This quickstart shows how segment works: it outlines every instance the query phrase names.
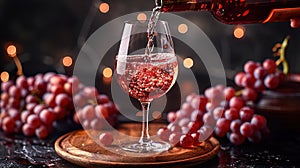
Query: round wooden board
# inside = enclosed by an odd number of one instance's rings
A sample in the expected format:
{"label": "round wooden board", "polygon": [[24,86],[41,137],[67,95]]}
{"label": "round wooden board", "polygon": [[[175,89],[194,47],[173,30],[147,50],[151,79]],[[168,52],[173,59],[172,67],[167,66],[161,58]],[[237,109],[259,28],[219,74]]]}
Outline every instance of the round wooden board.
{"label": "round wooden board", "polygon": [[[96,167],[141,167],[139,166],[148,167],[158,166],[161,167],[186,167],[202,163],[211,159],[218,153],[220,146],[218,141],[212,137],[203,143],[198,147],[187,149],[179,147],[174,147],[165,152],[148,154],[127,152],[119,148],[119,141],[114,140],[113,144],[108,147],[104,147],[95,142],[93,135],[98,136],[102,132],[96,131],[77,130],[79,131],[70,132],[57,139],[55,143],[55,149],[58,155],[72,163],[85,167],[93,168]],[[120,125],[118,131],[135,137],[139,137],[139,124],[131,123]],[[162,126],[161,124],[150,124],[150,134],[154,135],[158,128]]]}

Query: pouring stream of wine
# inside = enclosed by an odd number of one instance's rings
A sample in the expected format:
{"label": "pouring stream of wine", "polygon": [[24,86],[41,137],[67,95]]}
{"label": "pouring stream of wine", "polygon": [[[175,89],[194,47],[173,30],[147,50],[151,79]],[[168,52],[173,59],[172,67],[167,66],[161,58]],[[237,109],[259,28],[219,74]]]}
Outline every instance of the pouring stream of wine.
{"label": "pouring stream of wine", "polygon": [[145,52],[146,57],[145,55],[146,62],[150,62],[150,55],[152,52],[154,48],[153,42],[154,34],[156,32],[154,32],[157,22],[159,18],[160,12],[161,7],[158,6],[153,9],[152,14],[149,21],[147,31],[148,41]]}

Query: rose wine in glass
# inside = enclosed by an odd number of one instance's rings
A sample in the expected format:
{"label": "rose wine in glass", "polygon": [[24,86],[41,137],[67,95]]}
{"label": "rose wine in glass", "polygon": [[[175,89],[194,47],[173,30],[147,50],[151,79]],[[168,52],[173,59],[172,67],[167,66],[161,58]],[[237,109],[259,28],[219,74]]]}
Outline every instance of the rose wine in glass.
{"label": "rose wine in glass", "polygon": [[115,69],[116,78],[121,88],[131,97],[137,99],[141,103],[143,115],[141,136],[138,142],[132,142],[121,144],[121,148],[127,151],[142,153],[157,152],[167,151],[171,146],[165,142],[154,142],[151,138],[148,131],[148,115],[151,101],[162,96],[167,93],[174,84],[176,80],[178,72],[178,65],[176,56],[174,50],[172,39],[169,30],[167,22],[163,21],[156,21],[155,25],[152,29],[151,44],[149,44],[148,23],[147,21],[137,21],[133,22],[126,22],[124,26],[122,38],[120,44],[118,55],[116,56]]}

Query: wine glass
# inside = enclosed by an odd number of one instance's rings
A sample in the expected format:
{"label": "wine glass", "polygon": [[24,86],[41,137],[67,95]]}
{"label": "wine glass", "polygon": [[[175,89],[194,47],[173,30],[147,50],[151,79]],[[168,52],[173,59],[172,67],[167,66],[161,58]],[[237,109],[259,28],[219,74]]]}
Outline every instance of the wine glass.
{"label": "wine glass", "polygon": [[129,96],[136,99],[140,102],[142,109],[142,127],[141,136],[138,142],[121,143],[121,148],[127,151],[143,153],[156,152],[160,152],[168,150],[170,148],[170,144],[163,142],[154,142],[151,138],[148,131],[148,121],[149,109],[151,101],[162,96],[167,93],[174,84],[176,80],[178,72],[178,64],[174,49],[172,40],[167,22],[165,21],[158,20],[153,27],[153,29],[148,31],[148,21],[126,21],[123,30],[122,38],[120,42],[119,51],[116,57],[115,63],[115,72],[118,83],[125,92],[129,94]]}

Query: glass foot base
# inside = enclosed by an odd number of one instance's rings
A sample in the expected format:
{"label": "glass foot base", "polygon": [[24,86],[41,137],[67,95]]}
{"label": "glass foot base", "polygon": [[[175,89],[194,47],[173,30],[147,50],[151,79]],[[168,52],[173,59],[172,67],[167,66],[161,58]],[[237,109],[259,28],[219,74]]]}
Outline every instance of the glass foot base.
{"label": "glass foot base", "polygon": [[123,150],[138,153],[148,153],[161,152],[169,150],[170,146],[171,148],[170,144],[163,142],[151,142],[142,144],[138,142],[133,142],[135,143],[129,143],[120,145],[120,146]]}

